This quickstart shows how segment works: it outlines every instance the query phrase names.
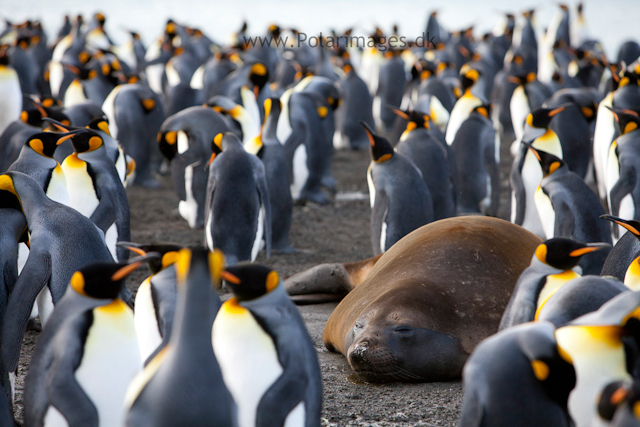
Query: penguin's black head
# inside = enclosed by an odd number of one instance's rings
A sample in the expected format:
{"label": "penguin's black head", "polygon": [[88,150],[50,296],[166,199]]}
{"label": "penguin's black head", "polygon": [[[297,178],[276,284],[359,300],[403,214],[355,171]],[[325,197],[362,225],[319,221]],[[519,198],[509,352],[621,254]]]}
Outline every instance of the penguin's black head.
{"label": "penguin's black head", "polygon": [[98,132],[90,129],[84,129],[84,132],[77,133],[75,137],[71,140],[74,148],[75,152],[79,154],[81,153],[90,152],[100,148],[104,145],[104,141]]}
{"label": "penguin's black head", "polygon": [[96,78],[98,74],[96,70],[83,65],[77,66],[67,63],[62,63],[63,67],[68,70],[72,72],[78,79],[83,80],[90,80]]}
{"label": "penguin's black head", "polygon": [[579,262],[583,255],[599,250],[611,248],[611,245],[604,243],[580,243],[570,238],[556,237],[545,241],[538,246],[535,253],[537,258],[542,262],[556,268],[563,270],[569,270],[575,267]]}
{"label": "penguin's black head", "polygon": [[27,35],[22,35],[18,37],[17,37],[15,41],[14,42],[14,46],[20,48],[18,49],[26,50],[29,48],[30,44],[30,37]]}
{"label": "penguin's black head", "polygon": [[15,209],[23,212],[20,199],[15,188],[12,176],[7,174],[2,174],[0,177],[0,208],[6,208]]}
{"label": "penguin's black head", "polygon": [[600,216],[601,219],[605,219],[615,223],[621,226],[626,229],[633,234],[640,240],[640,221],[632,220],[627,220],[611,215],[606,214]]}
{"label": "penguin's black head", "polygon": [[480,77],[481,73],[479,70],[471,68],[466,64],[460,69],[461,75],[462,90],[465,91],[476,83],[476,82]]}
{"label": "penguin's black head", "polygon": [[160,255],[156,253],[150,253],[143,257],[134,258],[125,263],[95,263],[84,267],[74,273],[71,279],[70,284],[75,291],[84,296],[99,299],[116,299],[124,286],[126,277],[140,266],[144,262],[152,258],[157,259]]}
{"label": "penguin's black head", "polygon": [[183,248],[182,246],[170,243],[146,244],[139,244],[131,242],[126,242],[122,241],[117,243],[117,246],[123,247],[143,257],[147,256],[150,253],[156,253],[160,256],[148,260],[149,268],[152,274],[155,274],[168,266],[177,262],[178,256],[178,252]]}
{"label": "penguin's black head", "polygon": [[436,74],[436,64],[421,57],[412,67],[411,73],[412,75],[412,80],[418,79],[421,81],[427,80],[427,79]]}
{"label": "penguin's black head", "polygon": [[426,114],[412,109],[406,110],[400,110],[388,105],[387,107],[391,109],[394,113],[408,122],[407,124],[406,131],[411,131],[418,128],[423,128],[430,129],[430,124],[431,118]]}
{"label": "penguin's black head", "polygon": [[640,74],[628,69],[623,69],[620,76],[616,87],[620,88],[632,84],[636,85],[640,84]]}
{"label": "penguin's black head", "polygon": [[565,106],[563,105],[554,109],[544,108],[540,108],[535,110],[526,117],[526,123],[530,126],[536,128],[548,128],[550,122],[555,115],[565,110]]}
{"label": "penguin's black head", "polygon": [[362,121],[359,123],[364,127],[370,142],[370,153],[372,161],[377,163],[381,163],[391,159],[394,154],[393,148],[388,140],[375,134],[373,130],[369,126],[369,125]]}
{"label": "penguin's black head", "polygon": [[537,77],[535,72],[530,72],[526,74],[509,76],[508,81],[518,85],[526,85],[526,84],[536,80]]}
{"label": "penguin's black head", "polygon": [[484,104],[474,108],[472,111],[484,117],[485,118],[490,120],[490,115],[491,105],[489,104]]}
{"label": "penguin's black head", "polygon": [[618,124],[619,130],[621,135],[634,131],[640,127],[640,118],[639,113],[633,110],[606,107],[611,110]]}
{"label": "penguin's black head", "polygon": [[207,164],[207,168],[223,150],[222,149],[222,142],[224,135],[223,133],[218,133],[211,142],[211,146],[212,154]]}
{"label": "penguin's black head", "polygon": [[75,136],[81,131],[76,130],[74,131],[65,133],[47,132],[43,132],[35,134],[29,137],[25,143],[25,145],[29,147],[34,151],[42,156],[52,158],[58,145],[62,144],[65,141]]}
{"label": "penguin's black head", "polygon": [[529,143],[523,142],[533,153],[536,157],[540,163],[542,170],[544,178],[545,177],[553,173],[562,167],[567,164],[561,159],[552,154],[548,153],[544,151],[538,150],[533,147]]}
{"label": "penguin's black head", "polygon": [[269,26],[267,33],[268,35],[276,38],[280,36],[281,32],[281,28],[277,25],[273,24]]}
{"label": "penguin's black head", "polygon": [[222,276],[226,284],[231,290],[236,298],[239,302],[253,300],[262,296],[270,292],[276,288],[281,281],[277,272],[265,266],[254,264],[240,264],[225,269]]}
{"label": "penguin's black head", "polygon": [[157,139],[161,153],[170,161],[178,154],[177,143],[177,131],[172,131],[164,132],[160,131],[157,136]]}
{"label": "penguin's black head", "polygon": [[94,19],[98,24],[101,29],[104,25],[106,21],[106,18],[104,14],[100,12],[96,12],[94,16]]}
{"label": "penguin's black head", "polygon": [[253,91],[257,99],[259,93],[266,84],[269,78],[269,74],[267,68],[262,62],[257,62],[251,65],[249,76],[249,80],[253,85]]}
{"label": "penguin's black head", "polygon": [[86,128],[97,131],[101,131],[105,133],[110,136],[109,124],[107,116],[94,117],[87,125]]}
{"label": "penguin's black head", "polygon": [[23,96],[23,109],[21,113],[20,118],[23,122],[36,127],[41,127],[43,122],[43,117],[49,117],[43,106],[36,100],[29,96]]}

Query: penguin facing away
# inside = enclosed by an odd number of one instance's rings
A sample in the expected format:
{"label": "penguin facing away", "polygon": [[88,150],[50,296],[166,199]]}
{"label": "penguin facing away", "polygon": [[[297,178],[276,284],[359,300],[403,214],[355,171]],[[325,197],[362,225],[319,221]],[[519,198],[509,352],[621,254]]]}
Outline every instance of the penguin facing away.
{"label": "penguin facing away", "polygon": [[486,426],[513,426],[534,427],[543,425],[550,426],[568,427],[573,425],[567,409],[567,402],[571,391],[576,383],[576,374],[571,360],[557,346],[553,325],[547,322],[530,322],[504,330],[484,340],[476,347],[466,363],[463,372],[464,393],[459,427]]}
{"label": "penguin facing away", "polygon": [[368,169],[367,174],[372,211],[371,222],[371,230],[373,253],[377,255],[384,252],[408,233],[432,221],[434,217],[434,211],[432,198],[418,168],[408,159],[400,154],[395,152],[387,140],[377,135],[362,121],[370,141],[370,153],[372,161]]}
{"label": "penguin facing away", "polygon": [[[293,303],[288,296],[277,273],[265,266],[241,264],[226,269],[223,278],[234,294],[234,298],[225,302],[219,311],[213,326],[212,335],[213,347],[219,362],[224,379],[238,406],[239,427],[283,425],[312,427],[320,425],[320,418],[322,398],[322,385],[316,353],[303,321]],[[247,357],[255,358],[255,362],[248,362]]]}
{"label": "penguin facing away", "polygon": [[567,283],[581,276],[572,270],[577,266],[582,256],[595,251],[612,247],[608,244],[596,243],[583,244],[568,238],[556,237],[545,241],[539,245],[534,254],[530,265],[520,276],[505,310],[500,324],[499,331],[522,323],[537,320],[540,312],[550,298]]}
{"label": "penguin facing away", "polygon": [[434,220],[455,216],[456,209],[453,191],[454,189],[452,173],[450,163],[453,152],[447,150],[448,146],[442,143],[429,132],[431,125],[430,117],[414,110],[406,111],[394,109],[394,113],[408,121],[406,128],[394,150],[410,159],[415,166],[419,169],[432,197],[434,210]]}
{"label": "penguin facing away", "polygon": [[289,241],[289,231],[291,224],[293,201],[291,195],[287,174],[282,172],[287,168],[284,148],[277,138],[276,132],[278,121],[282,108],[280,100],[276,98],[267,98],[264,102],[265,117],[260,133],[249,146],[245,145],[246,150],[258,156],[264,165],[265,169],[265,175],[269,192],[269,199],[271,207],[272,249],[287,252],[295,252]]}
{"label": "penguin facing away", "polygon": [[213,287],[220,288],[224,265],[224,255],[219,251],[211,253],[204,249],[182,249],[178,254],[176,268],[178,283],[178,297],[171,338],[167,346],[152,359],[142,372],[130,385],[125,404],[129,408],[125,425],[129,427],[153,425],[159,427],[167,427],[180,425],[234,427],[238,426],[236,404],[223,379],[222,373],[212,346],[212,327],[217,313],[212,308],[220,304],[218,296]]}
{"label": "penguin facing away", "polygon": [[[123,403],[128,384],[142,368],[133,325],[133,312],[118,296],[123,288],[126,276],[148,258],[139,257],[128,263],[95,263],[79,269],[71,278],[70,285],[51,316],[51,320],[36,347],[25,385],[25,423],[35,426],[64,425],[122,425],[124,418]],[[158,257],[157,253],[148,257]]]}
{"label": "penguin facing away", "polygon": [[257,157],[245,151],[237,137],[231,133],[217,135],[213,142],[222,149],[222,153],[216,156],[210,166],[205,217],[205,243],[210,249],[219,248],[224,251],[229,264],[232,265],[242,260],[255,260],[264,240],[267,258],[270,254],[272,240],[271,219],[271,210],[264,166]]}

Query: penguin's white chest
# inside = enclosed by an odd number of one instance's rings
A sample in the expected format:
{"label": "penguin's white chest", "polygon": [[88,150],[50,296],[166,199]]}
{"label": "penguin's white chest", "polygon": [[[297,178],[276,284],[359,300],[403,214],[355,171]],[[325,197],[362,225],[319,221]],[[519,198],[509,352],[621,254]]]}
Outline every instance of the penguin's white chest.
{"label": "penguin's white chest", "polygon": [[295,149],[293,160],[293,182],[291,185],[291,192],[293,200],[298,200],[309,175],[309,172],[307,164],[307,151],[303,142]]}
{"label": "penguin's white chest", "polygon": [[3,107],[0,111],[0,135],[8,125],[14,121],[19,119],[22,108],[22,93],[17,73],[14,69],[4,66],[0,66],[0,97],[3,101]]}
{"label": "penguin's white chest", "polygon": [[542,178],[542,171],[539,163],[532,153],[527,151],[521,172],[521,176],[525,193],[525,211],[522,226],[526,229],[537,235],[542,237],[544,231],[542,228],[535,202],[535,190],[539,185]]}
{"label": "penguin's white chest", "polygon": [[535,316],[536,321],[540,312],[545,303],[564,285],[571,280],[572,280],[581,276],[572,270],[568,270],[560,273],[547,276],[545,284],[538,295],[537,308]]}
{"label": "penguin's white chest", "polygon": [[77,158],[76,154],[72,154],[63,162],[62,167],[66,180],[70,206],[85,216],[89,219],[99,204],[93,181],[87,170],[87,163]]}
{"label": "penguin's white chest", "polygon": [[446,131],[445,138],[448,145],[452,145],[457,132],[463,123],[469,116],[474,109],[482,104],[482,101],[478,98],[472,95],[465,93],[455,104],[450,116]]}
{"label": "penguin's white chest", "polygon": [[255,427],[257,409],[261,398],[269,388],[283,373],[283,369],[279,362],[277,352],[273,340],[260,326],[248,310],[240,306],[233,299],[224,303],[217,315],[212,330],[212,340],[214,352],[219,363],[225,382],[237,405],[238,413],[239,427]]}
{"label": "penguin's white chest", "polygon": [[554,237],[555,231],[555,212],[551,200],[544,192],[540,186],[535,192],[534,200],[537,211],[546,239],[550,239]]}
{"label": "penguin's white chest", "polygon": [[46,190],[46,195],[52,200],[65,205],[68,206],[70,205],[69,195],[67,189],[66,178],[62,169],[60,165],[56,165],[56,166],[52,171],[51,177]]}
{"label": "penguin's white chest", "polygon": [[138,289],[135,300],[135,326],[140,352],[141,361],[144,362],[156,349],[160,344],[162,340],[158,325],[155,308],[153,302],[150,279],[148,278],[142,283]]}
{"label": "penguin's white chest", "polygon": [[282,106],[282,111],[280,116],[278,122],[276,129],[276,135],[278,140],[284,145],[290,136],[292,132],[292,128],[290,123],[289,114],[289,107],[288,102],[292,91],[288,90],[283,94],[281,98]]}
{"label": "penguin's white chest", "polygon": [[512,121],[512,125],[515,133],[516,141],[520,141],[523,135],[524,125],[526,117],[530,113],[529,102],[524,89],[524,86],[520,85],[514,91],[510,103],[510,109]]}
{"label": "penguin's white chest", "polygon": [[372,164],[370,164],[367,171],[367,180],[370,198],[370,205],[372,210],[375,204],[376,190],[373,179],[372,174]]}
{"label": "penguin's white chest", "polygon": [[106,306],[100,307],[93,310],[93,322],[90,328],[85,342],[82,360],[75,374],[76,380],[91,400],[98,411],[100,422],[100,427],[112,426],[119,427],[123,425],[125,414],[123,403],[128,386],[132,379],[141,371],[142,367],[135,330],[133,313],[125,303],[119,299]]}
{"label": "penguin's white chest", "polygon": [[611,382],[618,380],[631,381],[631,375],[627,373],[624,347],[620,341],[621,335],[620,328],[614,327],[584,327],[571,326],[558,329],[555,334],[559,347],[565,351],[571,358],[576,372],[576,385],[569,397],[568,405],[570,414],[578,427],[589,426],[598,418],[597,409],[597,402],[600,394],[604,387]]}
{"label": "penguin's white chest", "polygon": [[109,129],[111,136],[114,140],[118,140],[118,130],[117,123],[115,115],[115,100],[117,95],[123,88],[128,86],[123,84],[115,87],[109,94],[103,103],[102,109],[109,121]]}
{"label": "penguin's white chest", "polygon": [[253,244],[251,254],[251,261],[253,262],[257,257],[258,253],[262,247],[264,231],[265,211],[264,205],[261,205],[258,214],[256,233]]}
{"label": "penguin's white chest", "polygon": [[83,86],[78,79],[74,79],[68,87],[64,97],[64,105],[66,109],[70,107],[81,103],[87,101]]}

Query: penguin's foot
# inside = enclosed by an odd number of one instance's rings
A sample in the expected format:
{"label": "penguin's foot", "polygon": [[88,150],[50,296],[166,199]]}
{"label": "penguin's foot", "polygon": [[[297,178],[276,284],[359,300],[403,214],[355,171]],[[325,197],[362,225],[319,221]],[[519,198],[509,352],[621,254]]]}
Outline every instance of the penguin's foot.
{"label": "penguin's foot", "polygon": [[42,332],[42,326],[39,320],[35,318],[30,318],[27,325],[27,330],[38,332]]}

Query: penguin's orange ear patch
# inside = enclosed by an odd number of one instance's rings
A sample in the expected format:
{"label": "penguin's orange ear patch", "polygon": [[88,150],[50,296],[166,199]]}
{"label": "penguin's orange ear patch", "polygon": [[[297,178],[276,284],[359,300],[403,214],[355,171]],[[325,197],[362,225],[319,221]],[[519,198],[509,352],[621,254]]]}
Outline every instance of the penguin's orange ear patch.
{"label": "penguin's orange ear patch", "polygon": [[156,105],[156,103],[154,99],[152,98],[147,98],[149,99],[144,99],[141,101],[142,105],[146,111],[150,111],[154,109]]}
{"label": "penguin's orange ear patch", "polygon": [[550,174],[556,171],[561,165],[561,163],[556,161],[551,164],[549,168],[549,174]]}
{"label": "penguin's orange ear patch", "polygon": [[267,276],[265,285],[267,292],[270,292],[275,289],[278,285],[280,281],[278,273],[275,271],[270,271]]}
{"label": "penguin's orange ear patch", "polygon": [[532,368],[535,376],[539,381],[544,381],[548,378],[549,374],[549,369],[548,365],[544,362],[539,360],[533,360],[531,363]]}

